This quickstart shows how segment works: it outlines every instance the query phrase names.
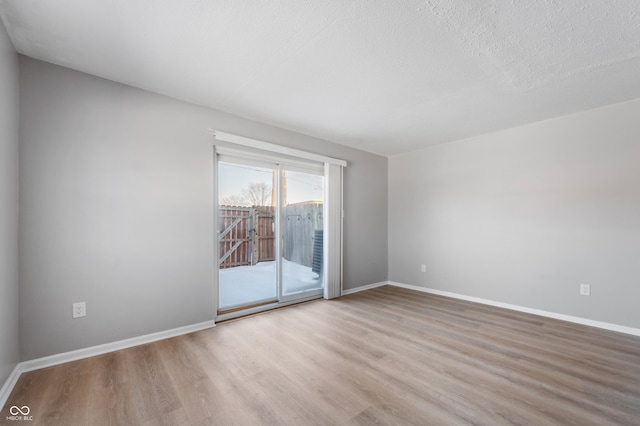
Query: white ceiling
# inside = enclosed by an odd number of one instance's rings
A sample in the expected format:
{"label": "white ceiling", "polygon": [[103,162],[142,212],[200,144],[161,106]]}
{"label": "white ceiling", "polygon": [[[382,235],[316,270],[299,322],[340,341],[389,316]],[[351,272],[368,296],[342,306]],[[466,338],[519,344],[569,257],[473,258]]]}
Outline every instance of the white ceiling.
{"label": "white ceiling", "polygon": [[0,0],[0,15],[19,53],[166,95],[200,104],[266,123],[388,156],[436,144],[640,97],[640,0],[473,0],[305,0]]}

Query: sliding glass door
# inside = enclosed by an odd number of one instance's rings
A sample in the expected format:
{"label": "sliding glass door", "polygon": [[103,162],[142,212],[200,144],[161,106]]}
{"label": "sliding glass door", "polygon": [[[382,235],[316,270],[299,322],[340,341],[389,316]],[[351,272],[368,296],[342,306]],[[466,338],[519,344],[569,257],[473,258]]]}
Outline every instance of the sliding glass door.
{"label": "sliding glass door", "polygon": [[218,156],[217,168],[218,198],[218,315],[244,310],[321,295],[324,286],[323,267],[323,239],[324,177],[321,169],[279,164],[236,157]]}
{"label": "sliding glass door", "polygon": [[290,170],[282,170],[282,184],[283,197],[281,213],[282,245],[282,273],[281,298],[293,298],[297,295],[316,291],[320,293],[323,287],[323,217],[324,177],[320,174]]}
{"label": "sliding glass door", "polygon": [[276,209],[272,199],[272,187],[276,174],[275,168],[268,164],[255,165],[219,161],[218,166],[218,239],[219,253],[218,266],[219,270],[218,281],[219,292],[218,307],[219,311],[235,310],[277,301],[278,297],[276,260],[275,253],[275,219]]}

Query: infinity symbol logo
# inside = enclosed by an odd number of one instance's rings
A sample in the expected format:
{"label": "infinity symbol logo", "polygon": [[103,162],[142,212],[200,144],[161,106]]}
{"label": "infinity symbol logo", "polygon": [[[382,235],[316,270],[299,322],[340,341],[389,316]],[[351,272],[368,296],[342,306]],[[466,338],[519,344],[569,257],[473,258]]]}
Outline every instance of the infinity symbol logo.
{"label": "infinity symbol logo", "polygon": [[16,415],[20,414],[24,416],[28,415],[30,413],[30,409],[27,405],[20,407],[19,407],[15,405],[10,407],[10,414],[15,416]]}

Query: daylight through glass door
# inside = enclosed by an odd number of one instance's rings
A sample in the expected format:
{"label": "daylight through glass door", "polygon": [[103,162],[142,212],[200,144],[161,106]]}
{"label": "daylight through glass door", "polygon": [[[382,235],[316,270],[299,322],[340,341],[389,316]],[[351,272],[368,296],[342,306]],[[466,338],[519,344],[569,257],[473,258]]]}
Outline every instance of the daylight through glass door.
{"label": "daylight through glass door", "polygon": [[218,190],[219,196],[218,209],[219,271],[218,280],[219,290],[218,307],[220,311],[240,308],[278,301],[275,241],[275,228],[276,202],[274,190],[276,168],[218,162]]}
{"label": "daylight through glass door", "polygon": [[223,314],[273,304],[321,295],[323,288],[323,253],[324,177],[321,170],[292,167],[268,163],[223,157],[218,160],[218,242],[219,248],[218,271],[218,313]]}
{"label": "daylight through glass door", "polygon": [[323,288],[322,272],[323,268],[323,215],[324,179],[322,175],[289,170],[282,170],[282,187],[283,191],[282,210],[282,297],[288,297]]}

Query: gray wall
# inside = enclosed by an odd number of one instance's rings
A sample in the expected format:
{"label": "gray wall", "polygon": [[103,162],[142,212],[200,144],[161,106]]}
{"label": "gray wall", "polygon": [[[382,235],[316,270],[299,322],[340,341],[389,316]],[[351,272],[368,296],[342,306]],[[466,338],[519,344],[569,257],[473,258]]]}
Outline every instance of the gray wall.
{"label": "gray wall", "polygon": [[[632,327],[640,328],[640,170],[640,100],[446,144],[389,159],[389,280]],[[592,285],[592,295],[588,297],[578,295],[580,282]],[[420,263],[427,264],[427,273],[420,273]]]}
{"label": "gray wall", "polygon": [[[213,269],[212,137],[206,132],[209,127],[344,159],[350,162],[345,174],[345,289],[387,280],[387,158],[378,156],[264,125],[21,56],[20,62],[21,114],[20,178],[21,182],[20,266],[22,359],[25,360],[205,321],[214,318],[212,279]],[[87,318],[71,320],[71,303],[87,301]]]}
{"label": "gray wall", "polygon": [[18,304],[19,298],[18,275],[18,135],[19,87],[18,56],[0,20],[0,388],[20,359],[19,348]]}

